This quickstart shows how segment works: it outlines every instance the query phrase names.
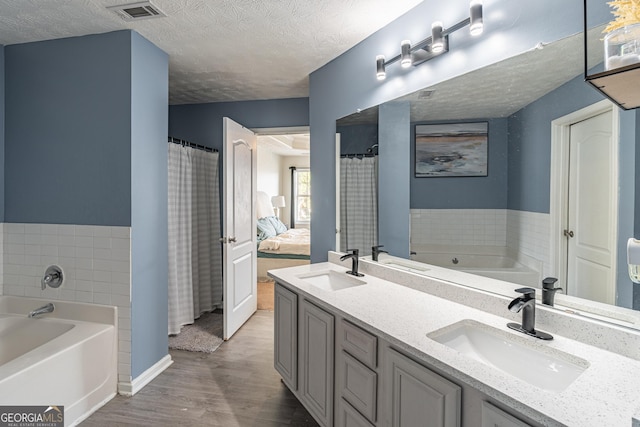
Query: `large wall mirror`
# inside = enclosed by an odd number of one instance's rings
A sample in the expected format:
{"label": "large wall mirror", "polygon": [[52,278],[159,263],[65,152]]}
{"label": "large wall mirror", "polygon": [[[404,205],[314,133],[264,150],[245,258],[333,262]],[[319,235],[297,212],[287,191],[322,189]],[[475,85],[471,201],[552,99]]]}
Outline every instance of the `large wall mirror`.
{"label": "large wall mirror", "polygon": [[[627,273],[626,242],[634,233],[635,175],[635,147],[640,135],[636,125],[636,111],[622,111],[584,81],[584,40],[581,34],[547,44],[542,43],[523,54],[433,86],[387,103],[410,105],[407,109],[409,128],[404,137],[410,161],[391,169],[382,167],[375,155],[384,156],[385,132],[378,124],[378,113],[383,114],[381,105],[339,119],[336,125],[340,138],[340,178],[340,212],[341,250],[351,245],[370,255],[370,246],[387,243],[379,237],[390,223],[365,214],[381,195],[372,190],[409,192],[409,206],[394,206],[400,218],[410,217],[410,230],[405,237],[407,252],[389,254],[412,260],[408,268],[435,276],[445,268],[509,282],[488,289],[511,296],[518,284],[540,288],[543,277],[555,277],[564,293],[556,295],[557,306],[582,309],[630,327],[640,327],[640,315],[634,308],[633,285]],[[601,27],[589,32],[589,67],[597,70],[602,61]],[[381,185],[400,177],[409,175],[409,187]],[[478,172],[477,163],[485,162],[486,176]],[[484,156],[469,155],[469,150],[484,151]],[[362,181],[375,182],[363,190]],[[474,282],[483,287],[486,283],[480,278]],[[485,132],[478,141],[478,127]],[[363,174],[364,159],[369,165]],[[360,239],[363,228],[368,235]]]}

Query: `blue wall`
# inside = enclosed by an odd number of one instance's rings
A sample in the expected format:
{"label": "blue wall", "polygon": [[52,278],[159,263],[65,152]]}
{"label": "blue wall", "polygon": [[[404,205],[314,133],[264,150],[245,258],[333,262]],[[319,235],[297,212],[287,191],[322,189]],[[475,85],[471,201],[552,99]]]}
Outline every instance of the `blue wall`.
{"label": "blue wall", "polygon": [[174,105],[169,107],[169,135],[174,137],[221,150],[223,146],[223,139],[222,117],[228,117],[248,128],[286,127],[309,126],[309,98],[293,98],[287,99],[229,102],[181,105]]}
{"label": "blue wall", "polygon": [[4,173],[5,131],[5,75],[4,46],[0,44],[0,222],[4,222]]}
{"label": "blue wall", "polygon": [[586,84],[582,76],[578,76],[517,112],[509,118],[508,189],[508,209],[545,213],[549,213],[550,205],[551,121],[604,99],[602,95],[593,88]]}
{"label": "blue wall", "polygon": [[5,46],[5,104],[6,110],[5,133],[5,222],[13,222],[129,226],[131,215],[130,135],[131,115],[131,48],[129,30],[110,33],[16,45]]}
{"label": "blue wall", "polygon": [[[411,209],[505,209],[507,205],[507,156],[508,130],[506,117],[498,119],[485,119],[489,122],[488,149],[488,177],[482,177],[415,178],[415,124],[429,124],[429,122],[411,124],[411,171]],[[469,120],[475,122],[484,120]]]}
{"label": "blue wall", "polygon": [[[388,67],[386,80],[380,83],[375,77],[375,56],[382,53],[389,59],[398,54],[400,40],[421,40],[430,35],[429,21],[442,20],[446,23],[457,22],[468,16],[468,0],[451,0],[446,2],[422,2],[416,7],[310,75],[311,170],[314,177],[312,185],[314,218],[311,229],[312,262],[326,261],[328,251],[335,247],[335,143],[336,119],[407,94],[527,51],[541,41],[550,42],[582,31],[583,2],[579,0],[541,0],[528,3],[525,9],[521,3],[507,0],[495,0],[485,5],[485,31],[482,36],[472,39],[465,30],[453,34],[450,39],[450,53],[417,67],[404,70],[396,64]],[[606,2],[590,0],[590,14],[601,18],[599,22],[609,21],[610,12]]]}
{"label": "blue wall", "polygon": [[378,143],[378,126],[376,122],[375,124],[367,124],[340,126],[337,127],[337,132],[340,133],[340,150],[341,154],[366,154],[369,147]]}
{"label": "blue wall", "polygon": [[132,33],[131,40],[131,244],[131,278],[132,302],[131,313],[132,353],[132,377],[135,378],[168,354],[168,283],[167,261],[168,257],[167,184],[168,79],[168,55],[136,33]]}
{"label": "blue wall", "polygon": [[378,211],[379,237],[378,242],[383,245],[390,254],[408,259],[410,250],[410,196],[408,191],[398,191],[398,189],[407,189],[409,185],[408,164],[410,160],[410,103],[406,101],[384,103],[379,107],[379,138],[380,142],[378,164]]}

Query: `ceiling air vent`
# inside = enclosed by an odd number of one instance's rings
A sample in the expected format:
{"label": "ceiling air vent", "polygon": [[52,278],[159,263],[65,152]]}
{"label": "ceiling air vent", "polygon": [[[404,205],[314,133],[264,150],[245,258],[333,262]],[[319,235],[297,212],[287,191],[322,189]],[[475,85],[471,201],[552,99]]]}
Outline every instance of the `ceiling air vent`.
{"label": "ceiling air vent", "polygon": [[164,13],[149,1],[145,1],[109,7],[107,9],[114,11],[126,21],[134,21],[153,18],[167,17]]}
{"label": "ceiling air vent", "polygon": [[419,92],[418,98],[421,99],[427,99],[432,97],[435,91],[436,90],[423,90]]}

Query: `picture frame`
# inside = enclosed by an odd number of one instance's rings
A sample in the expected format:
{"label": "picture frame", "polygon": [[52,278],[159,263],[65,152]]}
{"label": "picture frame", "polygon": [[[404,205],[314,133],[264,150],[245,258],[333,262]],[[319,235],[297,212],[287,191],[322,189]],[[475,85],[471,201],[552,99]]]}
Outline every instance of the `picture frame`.
{"label": "picture frame", "polygon": [[488,122],[482,122],[451,123],[441,124],[420,124],[415,126],[415,178],[441,177],[488,177]]}

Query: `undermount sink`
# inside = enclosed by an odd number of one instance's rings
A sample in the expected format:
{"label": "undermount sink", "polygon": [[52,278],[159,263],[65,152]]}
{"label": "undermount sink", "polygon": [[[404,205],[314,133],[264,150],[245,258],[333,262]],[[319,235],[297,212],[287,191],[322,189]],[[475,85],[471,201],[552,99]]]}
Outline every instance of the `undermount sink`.
{"label": "undermount sink", "polygon": [[457,351],[471,358],[496,368],[506,373],[514,376],[532,385],[551,392],[560,392],[567,388],[580,374],[589,367],[589,363],[585,360],[542,344],[524,336],[520,337],[508,332],[497,329],[472,320],[464,320],[436,331],[426,336]]}
{"label": "undermount sink", "polygon": [[331,270],[323,270],[304,274],[297,277],[312,285],[321,289],[329,291],[335,291],[362,285],[367,283],[363,280],[349,275],[344,272],[339,272]]}

